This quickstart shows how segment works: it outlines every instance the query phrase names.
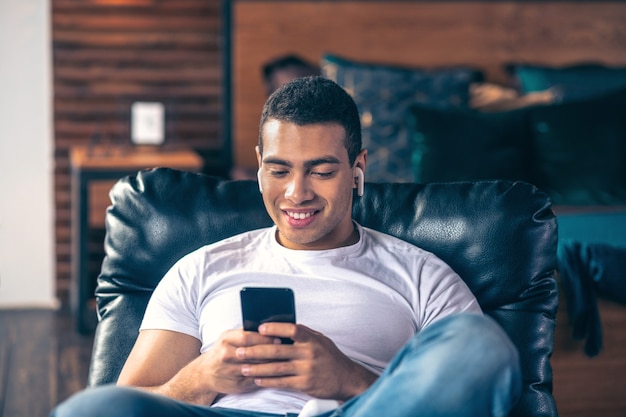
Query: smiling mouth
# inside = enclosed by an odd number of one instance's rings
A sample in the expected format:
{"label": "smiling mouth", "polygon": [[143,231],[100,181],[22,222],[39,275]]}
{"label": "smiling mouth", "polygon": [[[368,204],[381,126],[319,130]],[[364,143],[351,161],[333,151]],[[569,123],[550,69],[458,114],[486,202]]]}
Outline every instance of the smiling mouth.
{"label": "smiling mouth", "polygon": [[317,211],[300,212],[286,211],[284,212],[291,218],[297,220],[301,220],[309,218],[314,215]]}

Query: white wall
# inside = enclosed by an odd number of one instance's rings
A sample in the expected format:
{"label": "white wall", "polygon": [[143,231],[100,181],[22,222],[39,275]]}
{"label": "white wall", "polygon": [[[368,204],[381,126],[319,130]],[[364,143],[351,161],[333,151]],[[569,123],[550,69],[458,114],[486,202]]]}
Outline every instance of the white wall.
{"label": "white wall", "polygon": [[49,0],[0,0],[0,308],[21,307],[56,307],[54,276],[53,209],[53,155],[50,9]]}

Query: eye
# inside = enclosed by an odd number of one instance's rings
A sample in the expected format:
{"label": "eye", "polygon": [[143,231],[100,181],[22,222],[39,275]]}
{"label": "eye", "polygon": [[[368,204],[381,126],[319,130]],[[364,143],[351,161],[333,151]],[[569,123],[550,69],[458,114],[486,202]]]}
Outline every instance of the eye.
{"label": "eye", "polygon": [[330,178],[335,174],[335,171],[314,171],[310,174],[312,175],[319,178],[323,179]]}
{"label": "eye", "polygon": [[284,170],[270,170],[270,173],[269,171],[270,176],[279,178],[284,176],[288,174],[288,171]]}

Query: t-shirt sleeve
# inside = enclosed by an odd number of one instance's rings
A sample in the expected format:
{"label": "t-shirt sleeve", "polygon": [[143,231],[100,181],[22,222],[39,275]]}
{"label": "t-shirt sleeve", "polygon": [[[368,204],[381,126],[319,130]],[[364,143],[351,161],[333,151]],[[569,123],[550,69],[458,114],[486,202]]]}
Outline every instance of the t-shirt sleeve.
{"label": "t-shirt sleeve", "polygon": [[197,308],[198,304],[198,279],[201,275],[199,269],[203,262],[199,262],[195,259],[199,254],[193,253],[182,258],[167,272],[154,291],[147,306],[141,325],[139,330],[169,330],[186,334],[201,340]]}
{"label": "t-shirt sleeve", "polygon": [[483,314],[480,305],[467,285],[451,267],[432,254],[426,260],[422,266],[418,294],[421,299],[419,305],[422,310],[419,314],[421,318],[421,328],[431,324],[437,320],[450,315],[460,313],[470,313]]}

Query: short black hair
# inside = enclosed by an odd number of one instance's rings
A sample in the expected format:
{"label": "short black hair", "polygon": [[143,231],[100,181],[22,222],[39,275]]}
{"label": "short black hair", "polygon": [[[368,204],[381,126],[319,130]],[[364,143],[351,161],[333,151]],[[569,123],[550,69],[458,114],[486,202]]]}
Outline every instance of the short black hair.
{"label": "short black hair", "polygon": [[350,164],[353,165],[362,147],[360,118],[357,106],[351,96],[341,87],[331,80],[318,76],[310,76],[293,80],[283,85],[270,96],[263,107],[259,130],[259,150],[262,155],[263,146],[262,133],[265,123],[271,119],[293,123],[299,126],[323,123],[337,123],[343,127],[346,134],[344,143],[348,153]]}

